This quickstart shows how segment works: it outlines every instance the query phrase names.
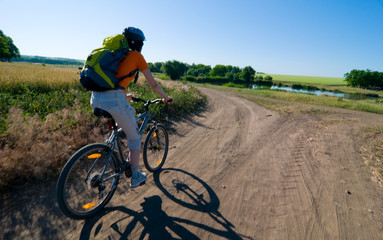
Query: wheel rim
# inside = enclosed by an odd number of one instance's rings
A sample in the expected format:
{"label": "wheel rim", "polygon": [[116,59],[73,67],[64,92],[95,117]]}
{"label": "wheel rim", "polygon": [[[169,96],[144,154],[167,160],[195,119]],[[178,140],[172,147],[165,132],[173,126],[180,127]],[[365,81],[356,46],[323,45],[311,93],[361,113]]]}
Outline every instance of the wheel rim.
{"label": "wheel rim", "polygon": [[[69,172],[65,181],[64,190],[64,197],[66,205],[69,209],[77,214],[85,214],[94,210],[105,201],[112,190],[114,186],[116,178],[114,177],[106,181],[100,179],[109,153],[105,151],[105,149],[100,148],[98,149],[92,149],[81,156],[72,167]],[[102,179],[105,179],[111,176],[115,173],[113,163],[111,159]],[[89,172],[95,162],[93,169]]]}
{"label": "wheel rim", "polygon": [[166,157],[168,145],[168,141],[165,134],[163,129],[159,128],[155,131],[151,132],[149,137],[148,135],[148,139],[147,144],[145,151],[146,155],[146,161],[148,165],[149,168],[153,171],[155,171],[162,167]]}

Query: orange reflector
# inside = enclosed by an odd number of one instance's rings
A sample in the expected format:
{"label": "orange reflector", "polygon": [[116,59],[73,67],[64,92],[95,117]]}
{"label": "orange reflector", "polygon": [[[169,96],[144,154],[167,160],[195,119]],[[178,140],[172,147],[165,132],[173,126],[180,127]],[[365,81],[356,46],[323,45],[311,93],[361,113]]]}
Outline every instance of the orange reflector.
{"label": "orange reflector", "polygon": [[157,163],[157,167],[162,161],[162,159],[160,159]]}
{"label": "orange reflector", "polygon": [[87,209],[92,207],[96,205],[96,203],[89,203],[82,206],[83,209]]}
{"label": "orange reflector", "polygon": [[153,137],[156,137],[158,135],[155,133],[154,132]]}
{"label": "orange reflector", "polygon": [[91,155],[90,156],[89,154],[88,159],[94,159],[102,156],[101,155],[100,153],[96,153]]}

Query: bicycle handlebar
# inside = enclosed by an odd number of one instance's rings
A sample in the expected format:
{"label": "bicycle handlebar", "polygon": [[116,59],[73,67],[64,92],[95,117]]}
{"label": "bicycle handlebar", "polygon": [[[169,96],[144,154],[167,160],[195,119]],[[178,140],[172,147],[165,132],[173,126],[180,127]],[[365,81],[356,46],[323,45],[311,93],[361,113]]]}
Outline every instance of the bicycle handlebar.
{"label": "bicycle handlebar", "polygon": [[[163,99],[159,98],[152,100],[147,100],[147,101],[140,98],[134,97],[132,97],[132,100],[136,102],[142,102],[149,105],[153,103],[162,103],[163,101]],[[173,100],[171,99],[169,102],[170,102]]]}
{"label": "bicycle handlebar", "polygon": [[145,103],[148,102],[140,98],[134,97],[132,95],[132,100],[135,102],[143,102]]}
{"label": "bicycle handlebar", "polygon": [[[134,97],[132,95],[132,100],[135,102],[143,102],[144,104],[145,109],[148,110],[149,110],[149,106],[154,103],[156,104],[159,103],[164,103],[163,101],[164,99],[159,98],[152,100],[147,100],[147,101],[140,98]],[[169,102],[170,102],[173,100],[171,99]]]}

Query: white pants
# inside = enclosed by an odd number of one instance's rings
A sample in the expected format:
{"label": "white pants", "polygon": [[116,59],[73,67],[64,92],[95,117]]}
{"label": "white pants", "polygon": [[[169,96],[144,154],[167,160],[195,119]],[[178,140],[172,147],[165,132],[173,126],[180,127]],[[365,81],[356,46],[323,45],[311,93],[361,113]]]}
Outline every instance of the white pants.
{"label": "white pants", "polygon": [[123,90],[112,90],[108,91],[102,92],[97,92],[93,91],[91,97],[90,103],[93,108],[99,108],[104,110],[110,113],[118,124],[119,128],[120,126],[127,136],[128,142],[128,148],[132,150],[139,150],[141,145],[141,139],[138,133],[138,129],[137,124],[135,120],[135,108],[131,107],[129,103],[126,99],[125,94]]}

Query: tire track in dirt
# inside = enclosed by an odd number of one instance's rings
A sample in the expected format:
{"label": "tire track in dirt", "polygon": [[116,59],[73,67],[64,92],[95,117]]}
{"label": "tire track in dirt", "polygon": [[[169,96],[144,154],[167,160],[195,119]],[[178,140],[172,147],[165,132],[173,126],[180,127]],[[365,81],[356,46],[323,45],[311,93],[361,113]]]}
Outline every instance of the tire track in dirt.
{"label": "tire track in dirt", "polygon": [[1,205],[0,238],[7,239],[153,239],[169,238],[174,239],[380,239],[383,234],[383,190],[371,180],[371,174],[358,152],[357,140],[364,127],[383,123],[381,116],[358,112],[334,110],[327,114],[281,116],[249,101],[231,94],[209,89],[200,89],[208,98],[209,102],[205,112],[174,125],[175,133],[170,136],[170,149],[164,171],[155,175],[150,174],[145,186],[130,190],[126,178],[122,178],[117,192],[104,212],[95,218],[84,221],[71,221],[60,213],[54,200],[54,183],[44,187],[44,192],[31,188],[13,195],[10,200],[22,198],[24,201]]}

